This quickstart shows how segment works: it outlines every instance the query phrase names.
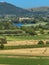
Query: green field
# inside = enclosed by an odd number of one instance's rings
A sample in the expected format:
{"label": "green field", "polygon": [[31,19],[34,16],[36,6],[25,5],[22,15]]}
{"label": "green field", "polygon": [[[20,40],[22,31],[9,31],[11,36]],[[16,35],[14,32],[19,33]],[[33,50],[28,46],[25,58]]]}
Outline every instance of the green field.
{"label": "green field", "polygon": [[[44,45],[40,44],[42,45],[24,45],[12,46],[5,46],[3,50],[7,50],[16,49],[22,49],[33,48],[41,48],[46,47],[44,48],[49,47],[49,44]],[[0,48],[0,50],[1,50],[1,49]]]}
{"label": "green field", "polygon": [[49,39],[49,34],[41,34],[41,35],[29,36],[6,36],[6,38],[8,41],[19,40],[33,40],[31,39],[36,40],[44,40]]}
{"label": "green field", "polygon": [[47,22],[39,21],[41,22],[39,22],[35,24],[25,24],[22,26],[36,26],[40,24],[43,25],[47,24]]}
{"label": "green field", "polygon": [[7,57],[3,58],[4,57],[1,58],[0,56],[0,64],[4,64],[15,65],[49,65],[49,59],[47,59],[48,57],[44,59],[43,60],[44,56],[43,58],[41,57],[38,58],[38,57],[35,59],[33,59],[29,58],[31,59],[27,58],[5,58]]}

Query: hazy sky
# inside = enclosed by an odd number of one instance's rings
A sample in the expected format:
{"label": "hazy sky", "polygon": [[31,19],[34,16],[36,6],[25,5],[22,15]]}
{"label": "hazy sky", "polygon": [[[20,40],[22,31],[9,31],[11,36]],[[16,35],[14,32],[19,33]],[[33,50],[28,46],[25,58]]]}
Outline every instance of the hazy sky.
{"label": "hazy sky", "polygon": [[26,8],[38,7],[43,6],[49,6],[49,0],[0,0],[0,2],[8,2],[13,4],[19,7]]}

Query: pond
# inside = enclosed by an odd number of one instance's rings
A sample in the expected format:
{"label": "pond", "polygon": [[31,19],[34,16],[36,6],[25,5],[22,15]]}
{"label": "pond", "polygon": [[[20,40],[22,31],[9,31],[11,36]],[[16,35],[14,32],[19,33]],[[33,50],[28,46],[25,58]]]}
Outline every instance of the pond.
{"label": "pond", "polygon": [[19,23],[15,23],[12,25],[20,27],[24,25],[25,24]]}
{"label": "pond", "polygon": [[31,23],[33,24],[29,24],[17,23],[13,23],[14,26],[19,26],[17,27],[25,26],[29,27],[37,24]]}

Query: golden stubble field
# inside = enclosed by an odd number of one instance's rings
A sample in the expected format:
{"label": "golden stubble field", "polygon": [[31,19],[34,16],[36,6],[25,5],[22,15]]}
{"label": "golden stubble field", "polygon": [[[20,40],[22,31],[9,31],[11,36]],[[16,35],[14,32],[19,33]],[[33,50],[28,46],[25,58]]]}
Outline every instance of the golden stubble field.
{"label": "golden stubble field", "polygon": [[49,48],[48,47],[46,48],[32,48],[28,49],[30,48],[26,49],[20,49],[8,50],[0,50],[0,54],[7,54],[20,55],[25,55],[30,56],[28,55],[33,56],[49,56]]}
{"label": "golden stubble field", "polygon": [[[37,43],[41,40],[23,40],[25,41],[7,41],[7,45],[6,43],[5,46],[12,46],[23,45],[34,45],[39,44]],[[47,42],[45,41],[49,41],[49,40],[43,40],[42,40],[45,44]]]}

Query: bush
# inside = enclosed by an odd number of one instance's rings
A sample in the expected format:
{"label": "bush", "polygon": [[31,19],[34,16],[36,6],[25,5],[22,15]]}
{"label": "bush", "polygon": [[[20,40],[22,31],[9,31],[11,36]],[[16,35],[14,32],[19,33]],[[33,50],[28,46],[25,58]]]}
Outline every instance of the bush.
{"label": "bush", "polygon": [[4,44],[1,44],[0,48],[3,49],[4,49]]}
{"label": "bush", "polygon": [[6,38],[4,37],[2,38],[0,38],[0,48],[3,49],[4,49],[4,44],[8,43],[7,42]]}
{"label": "bush", "polygon": [[43,41],[39,41],[38,44],[40,45],[44,45],[44,42]]}
{"label": "bush", "polygon": [[49,44],[49,41],[46,41],[46,44]]}
{"label": "bush", "polygon": [[44,34],[44,31],[42,30],[39,32],[42,34]]}
{"label": "bush", "polygon": [[49,35],[49,32],[48,33]]}

